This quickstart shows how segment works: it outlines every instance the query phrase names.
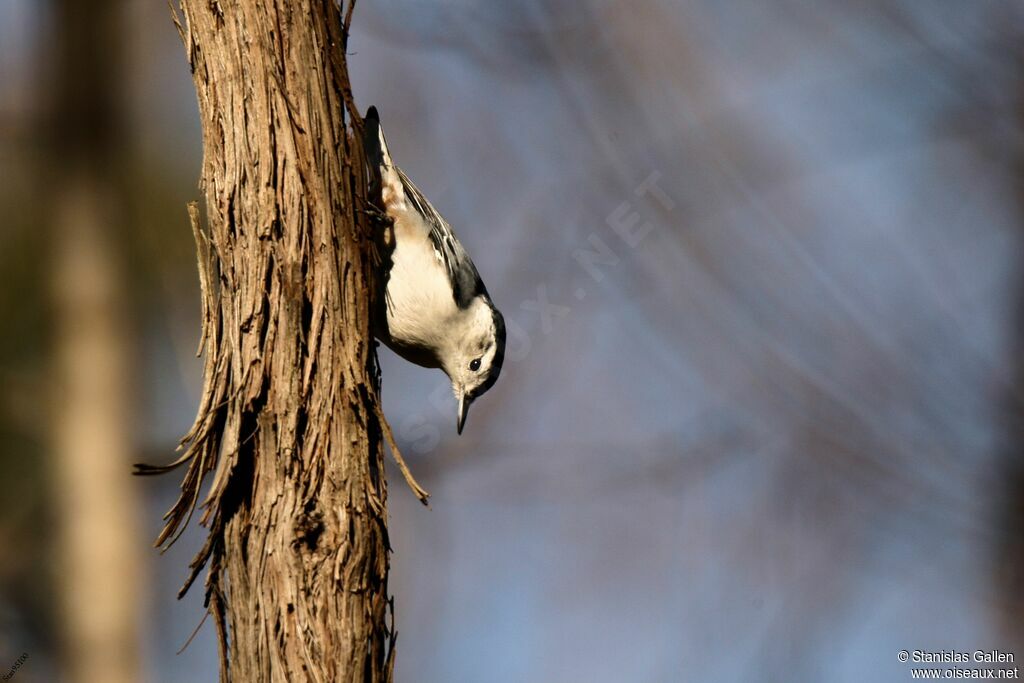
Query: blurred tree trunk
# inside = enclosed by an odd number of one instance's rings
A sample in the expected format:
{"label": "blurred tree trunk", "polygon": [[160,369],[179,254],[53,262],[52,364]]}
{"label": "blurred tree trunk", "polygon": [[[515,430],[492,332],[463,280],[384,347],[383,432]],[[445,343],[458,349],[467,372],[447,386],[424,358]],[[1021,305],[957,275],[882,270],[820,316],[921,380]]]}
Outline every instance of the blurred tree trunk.
{"label": "blurred tree trunk", "polygon": [[117,263],[111,257],[110,238],[106,233],[112,216],[103,186],[81,177],[68,178],[57,199],[55,225],[58,235],[54,265],[57,322],[53,475],[61,529],[56,572],[63,628],[63,664],[70,682],[133,683],[141,679],[139,663],[140,556],[139,503],[129,475],[131,447],[130,364],[131,353],[123,303],[124,286]]}
{"label": "blurred tree trunk", "polygon": [[130,327],[127,323],[127,290],[116,241],[119,217],[115,169],[120,150],[117,91],[119,86],[117,9],[111,0],[60,0],[55,3],[56,70],[48,120],[49,139],[45,190],[52,219],[52,291],[55,315],[53,449],[52,473],[59,524],[56,576],[61,628],[62,664],[66,679],[77,683],[132,683],[141,680],[139,630],[141,551],[138,544],[139,502],[129,472],[132,432]]}
{"label": "blurred tree trunk", "polygon": [[[1004,469],[999,499],[1000,509],[998,546],[995,558],[995,572],[1002,591],[998,603],[1000,626],[1014,647],[1024,647],[1024,625],[1020,618],[1024,605],[1024,261],[1017,265],[1017,288],[1014,314],[1011,320],[1013,336],[1011,340],[1009,388],[1003,397],[1005,426]],[[1002,150],[1012,161],[1017,190],[1016,203],[1020,226],[1024,229],[1024,146],[1019,139],[1002,142]],[[1017,128],[1024,128],[1024,50],[1017,46],[1005,56],[1013,64],[1021,80],[1012,100]]]}
{"label": "blurred tree trunk", "polygon": [[191,210],[200,255],[206,361],[203,394],[194,428],[185,438],[187,468],[180,498],[159,541],[169,543],[186,522],[204,476],[213,473],[202,522],[210,527],[208,541],[195,560],[185,591],[203,565],[208,566],[207,599],[221,639],[222,679],[237,681],[389,681],[392,646],[387,591],[388,551],[378,386],[370,322],[371,248],[364,220],[357,220],[355,201],[366,196],[359,136],[348,136],[346,113],[361,125],[351,100],[345,56],[348,17],[333,0],[182,0],[179,28],[194,77],[203,129],[204,155],[201,183],[206,202],[209,232],[202,231],[197,210]]}

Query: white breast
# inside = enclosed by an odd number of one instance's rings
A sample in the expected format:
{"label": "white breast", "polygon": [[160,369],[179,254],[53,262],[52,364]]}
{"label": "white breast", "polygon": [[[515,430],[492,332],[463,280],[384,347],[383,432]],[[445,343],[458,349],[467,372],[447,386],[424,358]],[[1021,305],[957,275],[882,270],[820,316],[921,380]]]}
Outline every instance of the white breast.
{"label": "white breast", "polygon": [[394,220],[395,249],[392,254],[392,265],[387,287],[387,316],[390,337],[399,345],[432,348],[440,348],[448,322],[457,312],[449,281],[442,262],[428,237],[427,227],[414,211],[390,212]]}

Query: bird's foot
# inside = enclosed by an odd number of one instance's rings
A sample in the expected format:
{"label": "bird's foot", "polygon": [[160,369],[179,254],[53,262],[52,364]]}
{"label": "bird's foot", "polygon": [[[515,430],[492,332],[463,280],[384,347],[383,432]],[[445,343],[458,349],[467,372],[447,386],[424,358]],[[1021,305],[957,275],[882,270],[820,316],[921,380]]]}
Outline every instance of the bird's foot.
{"label": "bird's foot", "polygon": [[357,211],[367,216],[370,220],[379,225],[386,227],[391,227],[394,223],[394,219],[386,214],[383,210],[372,204],[367,204],[365,208],[357,209]]}

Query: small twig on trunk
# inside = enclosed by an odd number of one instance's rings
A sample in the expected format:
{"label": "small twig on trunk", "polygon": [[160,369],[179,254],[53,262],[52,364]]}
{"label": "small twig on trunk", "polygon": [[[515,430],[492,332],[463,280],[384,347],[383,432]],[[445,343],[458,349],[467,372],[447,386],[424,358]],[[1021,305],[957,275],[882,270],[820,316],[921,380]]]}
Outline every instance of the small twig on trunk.
{"label": "small twig on trunk", "polygon": [[413,492],[423,504],[429,506],[428,501],[430,494],[418,484],[404,460],[398,447],[391,428],[380,406],[380,402],[375,400],[374,405],[375,412],[382,428],[383,433],[390,449],[393,457],[408,485]]}

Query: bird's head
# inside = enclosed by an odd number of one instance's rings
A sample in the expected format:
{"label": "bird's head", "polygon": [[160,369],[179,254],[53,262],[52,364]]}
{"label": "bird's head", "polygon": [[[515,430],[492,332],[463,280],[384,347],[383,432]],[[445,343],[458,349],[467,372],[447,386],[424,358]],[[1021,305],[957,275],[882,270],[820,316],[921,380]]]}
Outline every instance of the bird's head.
{"label": "bird's head", "polygon": [[506,337],[504,320],[501,314],[491,303],[485,294],[474,298],[470,306],[460,313],[458,322],[452,326],[451,342],[446,349],[442,364],[444,370],[451,380],[454,394],[458,402],[457,431],[461,434],[469,408],[473,401],[492,387],[497,380],[503,363]]}

